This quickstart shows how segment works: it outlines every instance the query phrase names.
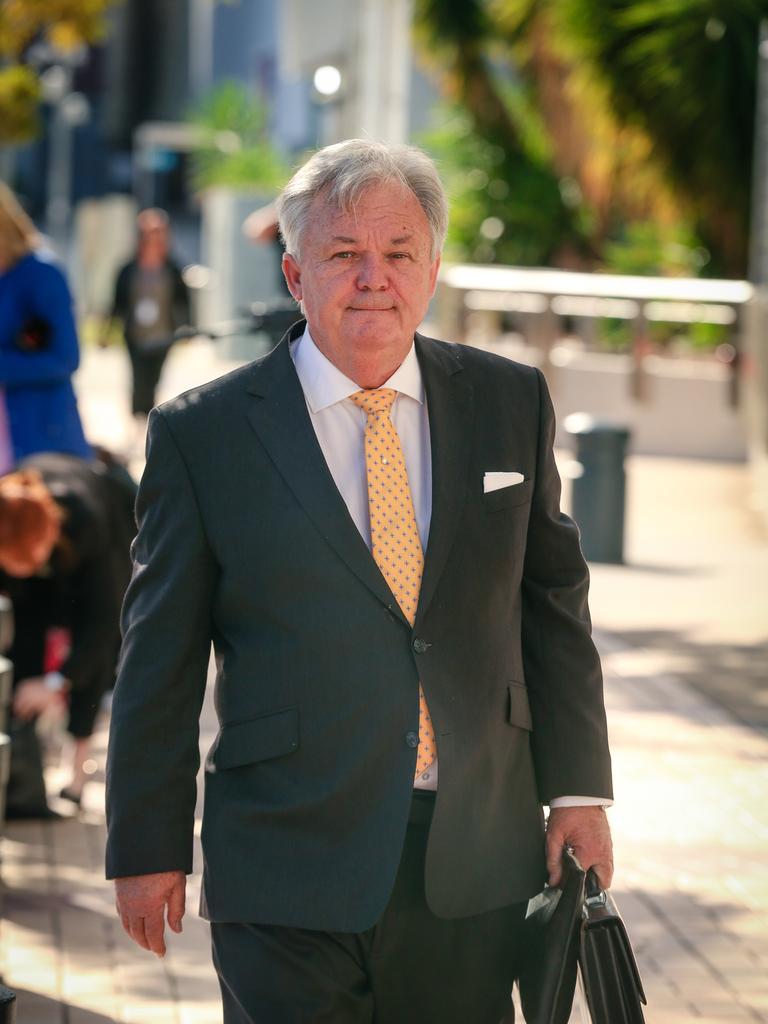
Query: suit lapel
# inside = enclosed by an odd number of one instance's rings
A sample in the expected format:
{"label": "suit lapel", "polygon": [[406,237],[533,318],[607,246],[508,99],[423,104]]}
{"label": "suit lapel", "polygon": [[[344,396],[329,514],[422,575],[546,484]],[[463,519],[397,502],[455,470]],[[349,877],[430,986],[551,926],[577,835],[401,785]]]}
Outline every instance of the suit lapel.
{"label": "suit lapel", "polygon": [[289,351],[289,342],[303,331],[305,325],[301,321],[271,353],[255,366],[247,389],[253,397],[247,413],[249,422],[280,473],[323,538],[330,544],[351,570],[391,610],[406,621],[351,517],[329,470],[310,420],[304,396]]}
{"label": "suit lapel", "polygon": [[473,390],[465,378],[460,360],[448,347],[440,346],[416,334],[416,345],[427,397],[432,457],[432,512],[417,619],[423,615],[432,600],[455,536],[464,506],[469,472],[473,418]]}

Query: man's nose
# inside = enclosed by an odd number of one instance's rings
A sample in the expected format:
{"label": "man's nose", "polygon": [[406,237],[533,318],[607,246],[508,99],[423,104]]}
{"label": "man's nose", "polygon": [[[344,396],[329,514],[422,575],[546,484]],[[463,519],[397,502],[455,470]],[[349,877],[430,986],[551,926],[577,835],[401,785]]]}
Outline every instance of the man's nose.
{"label": "man's nose", "polygon": [[385,259],[372,254],[365,254],[360,261],[357,280],[358,287],[365,290],[384,290],[389,286],[387,267]]}

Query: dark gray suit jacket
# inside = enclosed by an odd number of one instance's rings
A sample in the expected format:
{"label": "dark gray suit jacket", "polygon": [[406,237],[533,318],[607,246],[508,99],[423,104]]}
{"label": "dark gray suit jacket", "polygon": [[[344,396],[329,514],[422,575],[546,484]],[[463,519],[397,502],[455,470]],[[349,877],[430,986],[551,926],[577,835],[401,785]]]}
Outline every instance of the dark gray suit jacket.
{"label": "dark gray suit jacket", "polygon": [[[205,770],[203,913],[213,920],[259,922],[327,930],[360,931],[372,926],[385,907],[397,871],[411,799],[420,678],[436,728],[439,757],[439,787],[426,864],[427,899],[437,916],[462,917],[529,898],[545,878],[541,803],[561,794],[610,796],[611,786],[599,662],[590,638],[586,570],[574,524],[559,513],[559,483],[552,455],[553,413],[541,373],[487,353],[416,336],[416,346],[426,388],[432,448],[433,511],[419,607],[413,629],[406,622],[348,512],[323,458],[285,340],[267,357],[167,403],[151,417],[147,466],[140,488],[134,577],[125,602],[123,656],[113,704],[108,773],[108,876],[191,868],[199,718],[211,641],[218,661],[215,701],[221,727]],[[484,471],[523,472],[525,483],[483,494]]]}

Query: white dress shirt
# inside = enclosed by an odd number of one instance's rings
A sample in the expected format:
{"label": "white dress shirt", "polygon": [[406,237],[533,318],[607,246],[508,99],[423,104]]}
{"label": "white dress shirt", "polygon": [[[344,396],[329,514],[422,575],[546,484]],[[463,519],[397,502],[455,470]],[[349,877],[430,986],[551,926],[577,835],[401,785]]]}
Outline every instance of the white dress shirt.
{"label": "white dress shirt", "polygon": [[[316,346],[307,327],[303,335],[291,344],[291,354],[304,395],[312,424],[330,472],[356,526],[369,548],[371,544],[364,441],[366,413],[348,398],[361,387],[342,373]],[[392,407],[391,417],[401,441],[422,547],[426,552],[432,508],[432,487],[430,433],[424,386],[414,344],[401,365],[382,386],[398,392]],[[415,788],[436,790],[438,778],[437,758],[415,781]],[[597,804],[606,805],[611,801],[587,797],[561,797],[552,800],[551,806]]]}

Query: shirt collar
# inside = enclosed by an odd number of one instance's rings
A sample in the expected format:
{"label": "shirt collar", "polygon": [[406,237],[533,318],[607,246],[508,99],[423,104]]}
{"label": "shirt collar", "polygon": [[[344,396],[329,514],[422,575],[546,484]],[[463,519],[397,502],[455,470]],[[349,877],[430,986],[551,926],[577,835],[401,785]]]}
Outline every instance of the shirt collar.
{"label": "shirt collar", "polygon": [[[346,399],[352,394],[360,390],[359,385],[343,374],[317,347],[307,326],[303,334],[291,346],[291,353],[302,388],[311,412],[316,413]],[[399,367],[382,386],[389,388],[407,396],[420,403],[424,403],[424,383],[413,343],[407,355]]]}

